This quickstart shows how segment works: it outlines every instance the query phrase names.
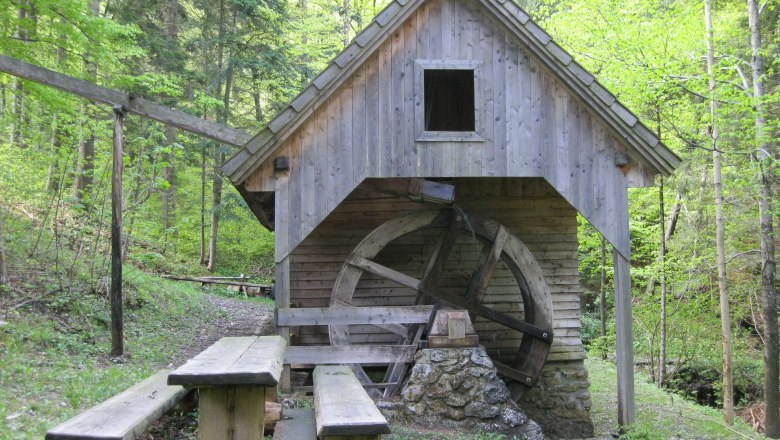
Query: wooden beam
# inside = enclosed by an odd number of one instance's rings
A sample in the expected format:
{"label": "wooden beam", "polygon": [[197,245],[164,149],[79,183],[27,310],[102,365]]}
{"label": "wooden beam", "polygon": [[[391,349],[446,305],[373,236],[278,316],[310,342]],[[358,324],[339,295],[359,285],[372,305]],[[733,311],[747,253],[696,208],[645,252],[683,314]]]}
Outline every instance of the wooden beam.
{"label": "wooden beam", "polygon": [[123,174],[123,134],[124,112],[122,106],[114,106],[113,156],[112,181],[112,204],[111,243],[111,278],[110,295],[111,321],[111,356],[119,356],[123,355],[123,315],[122,282],[122,228],[123,194],[122,178]]}
{"label": "wooden beam", "polygon": [[0,71],[28,80],[53,87],[97,102],[114,106],[121,106],[125,111],[165,123],[187,131],[207,137],[226,144],[240,147],[245,145],[252,137],[246,132],[221,124],[210,121],[122,92],[97,85],[88,81],[75,78],[29,63],[12,58],[5,55],[0,55]]}
{"label": "wooden beam", "polygon": [[504,246],[508,238],[508,232],[504,226],[500,224],[492,245],[485,245],[478,261],[477,267],[472,276],[466,295],[468,300],[477,304],[481,304],[501,255]]}
{"label": "wooden beam", "polygon": [[[634,424],[636,420],[635,408],[633,348],[632,324],[631,281],[629,257],[623,255],[615,248],[613,255],[614,262],[616,305],[616,352],[618,392],[618,424],[623,427]],[[622,234],[629,234],[627,223],[623,228]]]}
{"label": "wooden beam", "polygon": [[277,326],[324,325],[399,324],[427,323],[433,311],[434,306],[401,306],[397,307],[335,307],[313,308],[285,308],[277,310]]}

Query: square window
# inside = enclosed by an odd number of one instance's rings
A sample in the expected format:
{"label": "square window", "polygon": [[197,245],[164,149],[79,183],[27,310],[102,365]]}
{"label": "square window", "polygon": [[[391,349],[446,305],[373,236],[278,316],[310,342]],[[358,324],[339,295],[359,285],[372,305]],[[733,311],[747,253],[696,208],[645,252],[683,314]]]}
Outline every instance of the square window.
{"label": "square window", "polygon": [[424,131],[475,132],[475,104],[474,69],[424,69]]}

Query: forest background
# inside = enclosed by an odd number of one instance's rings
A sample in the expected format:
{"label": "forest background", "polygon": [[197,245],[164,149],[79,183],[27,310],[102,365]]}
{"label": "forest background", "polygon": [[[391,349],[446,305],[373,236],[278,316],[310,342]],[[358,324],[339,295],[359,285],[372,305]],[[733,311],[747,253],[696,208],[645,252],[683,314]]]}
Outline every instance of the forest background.
{"label": "forest background", "polygon": [[[776,193],[779,189],[776,145],[780,91],[777,69],[780,38],[780,0],[759,2],[763,74],[753,77],[750,21],[746,1],[718,0],[713,3],[713,88],[707,70],[708,38],[703,0],[527,0],[519,2],[551,35],[685,160],[678,171],[655,187],[630,192],[636,360],[661,382],[712,406],[722,405],[723,337],[719,291],[713,151],[721,158],[725,264],[733,345],[734,401],[744,411],[760,410],[764,383],[765,320],[762,308],[762,276],[765,266],[759,208],[764,173]],[[253,133],[282,109],[388,2],[379,0],[0,0],[0,53],[133,94]],[[87,297],[104,298],[108,291],[112,110],[44,86],[0,74],[0,270],[0,301],[7,310],[31,300],[65,310]],[[257,222],[231,184],[224,184],[218,167],[232,152],[232,148],[136,116],[128,116],[125,131],[125,258],[130,264],[144,271],[196,275],[211,272],[226,275],[247,274],[262,282],[271,282],[274,237]],[[610,251],[593,227],[580,220],[580,264],[583,291],[583,339],[593,354],[608,356],[615,351]],[[765,117],[765,132],[756,136],[756,114]],[[754,85],[760,80],[765,91],[757,102]],[[603,331],[598,309],[603,303],[607,311]],[[769,211],[772,225],[779,229],[777,212]],[[38,271],[21,271],[26,265],[44,268]]]}

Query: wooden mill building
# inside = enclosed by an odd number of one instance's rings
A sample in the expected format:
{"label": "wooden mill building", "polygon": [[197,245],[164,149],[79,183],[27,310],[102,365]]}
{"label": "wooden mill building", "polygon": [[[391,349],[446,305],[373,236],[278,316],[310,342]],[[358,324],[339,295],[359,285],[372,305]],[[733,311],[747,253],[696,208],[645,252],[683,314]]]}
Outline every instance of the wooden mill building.
{"label": "wooden mill building", "polygon": [[[584,352],[580,334],[580,293],[578,267],[577,213],[581,214],[614,245],[617,307],[620,423],[631,423],[634,419],[627,188],[652,185],[655,175],[669,175],[680,159],[510,0],[395,0],[285,109],[223,167],[263,225],[275,231],[277,308],[396,306],[425,303],[448,304],[471,310],[479,339],[506,375],[517,382],[512,388],[525,410],[550,432],[563,436],[585,434],[589,423],[586,373],[582,378]],[[403,336],[375,325],[353,325],[336,332],[318,324],[278,329],[293,345],[362,344],[397,344]],[[573,387],[564,378],[583,379]],[[576,402],[574,415],[564,407]]]}

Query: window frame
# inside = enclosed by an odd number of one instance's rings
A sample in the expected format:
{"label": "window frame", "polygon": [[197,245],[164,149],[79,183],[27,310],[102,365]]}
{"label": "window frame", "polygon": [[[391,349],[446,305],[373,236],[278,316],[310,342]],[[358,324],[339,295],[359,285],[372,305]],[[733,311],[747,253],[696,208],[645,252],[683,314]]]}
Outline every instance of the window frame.
{"label": "window frame", "polygon": [[[475,60],[429,60],[417,59],[415,63],[415,80],[414,84],[415,100],[415,123],[416,141],[421,142],[484,142],[481,132],[484,109],[484,103],[482,99],[482,63]],[[472,70],[474,79],[474,131],[425,131],[425,103],[424,74],[426,70]]]}

